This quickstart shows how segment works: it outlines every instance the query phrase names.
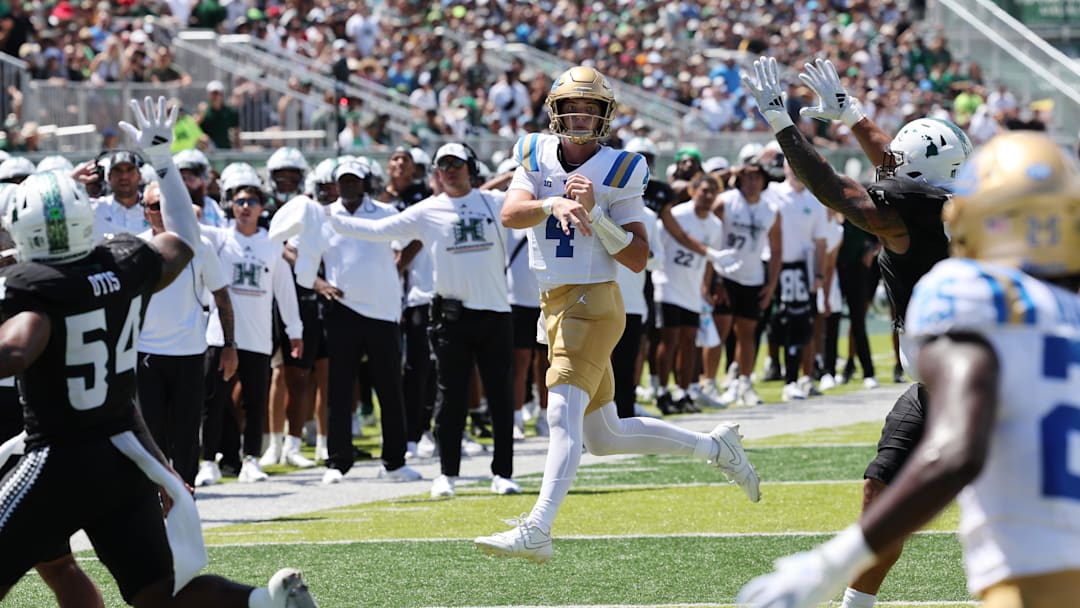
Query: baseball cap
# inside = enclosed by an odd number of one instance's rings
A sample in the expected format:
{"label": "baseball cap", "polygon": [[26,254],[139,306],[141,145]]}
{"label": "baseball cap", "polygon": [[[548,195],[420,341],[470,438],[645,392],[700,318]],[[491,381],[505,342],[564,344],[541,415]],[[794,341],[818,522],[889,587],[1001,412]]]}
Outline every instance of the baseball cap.
{"label": "baseball cap", "polygon": [[140,168],[143,163],[142,159],[136,152],[124,150],[114,151],[109,157],[108,166],[110,171],[115,167],[122,164],[130,164]]}
{"label": "baseball cap", "polygon": [[218,80],[212,80],[207,84],[206,88],[207,92],[224,92],[225,88],[222,82]]}
{"label": "baseball cap", "polygon": [[702,169],[707,173],[711,173],[717,171],[724,171],[730,169],[730,163],[724,156],[713,156],[702,163]]}
{"label": "baseball cap", "polygon": [[335,182],[345,175],[352,175],[362,179],[367,179],[369,172],[368,166],[356,160],[348,160],[338,165],[334,173]]}
{"label": "baseball cap", "polygon": [[702,162],[702,156],[700,151],[694,147],[687,146],[678,150],[675,155],[675,161],[676,163],[688,156],[694,158],[700,165]]}
{"label": "baseball cap", "polygon": [[461,143],[447,143],[440,147],[437,151],[433,162],[436,164],[444,157],[454,157],[464,161],[468,161],[470,156],[466,148]]}

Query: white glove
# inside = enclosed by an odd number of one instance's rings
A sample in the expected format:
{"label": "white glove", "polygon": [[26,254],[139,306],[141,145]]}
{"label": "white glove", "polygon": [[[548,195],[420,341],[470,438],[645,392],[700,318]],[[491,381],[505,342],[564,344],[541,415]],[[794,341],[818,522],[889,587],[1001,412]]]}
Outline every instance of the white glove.
{"label": "white glove", "polygon": [[166,108],[167,101],[164,96],[159,96],[156,105],[150,96],[145,96],[142,106],[135,98],[129,102],[132,109],[138,128],[125,121],[120,121],[119,126],[134,142],[141,151],[145,159],[159,172],[160,177],[172,162],[171,144],[173,140],[173,127],[177,119],[178,107]]}
{"label": "white glove", "polygon": [[777,63],[775,58],[762,56],[759,60],[755,60],[753,64],[756,80],[744,73],[741,77],[742,84],[753,96],[762,114],[773,128],[774,133],[778,133],[786,127],[793,126],[793,122],[787,112],[784,101],[785,95],[779,81]]}
{"label": "white glove", "polygon": [[708,247],[706,255],[715,268],[725,275],[729,275],[737,271],[742,265],[742,260],[735,249],[730,248],[719,250]]}
{"label": "white glove", "polygon": [[855,524],[832,539],[810,551],[799,553],[775,561],[775,572],[752,579],[742,588],[737,596],[736,603],[760,608],[808,608],[815,607],[835,597],[842,591],[849,580],[861,573],[874,562],[875,556],[866,544],[861,529]]}
{"label": "white glove", "polygon": [[840,120],[850,128],[864,117],[859,100],[848,93],[841,83],[835,67],[829,59],[815,59],[816,66],[809,63],[804,64],[805,72],[800,73],[799,78],[818,96],[818,105],[800,108],[800,116],[818,119],[824,121]]}

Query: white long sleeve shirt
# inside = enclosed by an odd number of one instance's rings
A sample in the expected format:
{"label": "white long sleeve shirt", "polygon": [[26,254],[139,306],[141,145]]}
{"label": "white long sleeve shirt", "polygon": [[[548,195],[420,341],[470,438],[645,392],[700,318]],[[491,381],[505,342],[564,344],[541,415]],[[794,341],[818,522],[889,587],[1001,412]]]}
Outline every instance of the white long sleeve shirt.
{"label": "white long sleeve shirt", "polygon": [[[366,241],[336,233],[328,223],[324,223],[320,241],[323,247],[322,256],[327,281],[342,291],[344,295],[339,302],[362,316],[383,321],[398,322],[401,314],[402,288],[396,267],[393,250],[389,241],[399,238],[409,238],[395,236],[384,239],[380,242]],[[391,205],[374,201],[366,196],[354,213],[350,213],[340,200],[330,205],[330,217],[377,220],[397,214],[397,210]],[[300,253],[314,254],[304,240],[301,244]]]}
{"label": "white long sleeve shirt", "polygon": [[[204,307],[209,306],[212,300],[210,293],[226,286],[226,280],[221,263],[210,240],[204,235],[189,264],[172,283],[153,295],[148,304],[138,342],[138,351],[157,355],[178,356],[198,355],[206,350],[207,317]],[[148,242],[154,234],[148,230],[137,235]]]}
{"label": "white long sleeve shirt", "polygon": [[[282,257],[282,244],[270,241],[266,230],[261,228],[252,236],[245,236],[234,228],[220,229],[203,226],[203,233],[210,241],[224,268],[234,313],[234,333],[238,349],[268,355],[272,354],[272,304],[275,298],[289,339],[302,339],[303,332],[292,275],[289,266]],[[209,345],[220,346],[224,344],[224,337],[215,305],[212,312],[206,334]]]}
{"label": "white long sleeve shirt", "polygon": [[336,213],[330,216],[331,225],[341,234],[373,241],[420,240],[430,252],[434,269],[434,291],[443,297],[462,300],[465,307],[474,310],[510,312],[505,274],[505,242],[499,214],[506,194],[495,191],[481,191],[474,189],[463,197],[453,198],[444,193],[424,200],[397,214],[379,219],[359,219]]}

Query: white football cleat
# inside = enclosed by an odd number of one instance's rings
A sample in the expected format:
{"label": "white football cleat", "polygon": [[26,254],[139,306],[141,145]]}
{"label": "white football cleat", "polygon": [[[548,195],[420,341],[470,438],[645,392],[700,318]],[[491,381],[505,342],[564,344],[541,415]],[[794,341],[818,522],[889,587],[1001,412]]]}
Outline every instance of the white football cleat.
{"label": "white football cleat", "polygon": [[752,502],[760,502],[760,479],[745,453],[741,441],[738,424],[726,422],[720,424],[709,433],[718,447],[718,458],[710,463],[721,469],[724,474],[738,485]]}
{"label": "white football cleat", "polygon": [[810,376],[804,375],[797,380],[797,385],[808,398],[822,395],[822,392],[818,389],[813,380]]}
{"label": "white football cleat", "polygon": [[238,477],[239,483],[254,483],[268,480],[268,476],[261,468],[258,461],[252,456],[246,456],[243,461]]}
{"label": "white football cleat", "polygon": [[335,468],[328,468],[324,473],[321,484],[326,485],[340,484],[343,479],[344,475],[341,471]]}
{"label": "white football cleat", "polygon": [[279,464],[282,458],[282,443],[280,439],[276,441],[270,440],[268,446],[258,461],[259,467],[264,467]]}
{"label": "white football cleat", "polygon": [[422,475],[417,471],[404,464],[402,467],[389,471],[384,467],[379,470],[378,478],[394,482],[407,482],[418,481],[422,479]]}
{"label": "white football cleat", "polygon": [[425,431],[417,443],[416,456],[420,458],[432,458],[437,454],[438,450],[437,444],[431,431]]}
{"label": "white football cleat", "polygon": [[863,389],[877,389],[880,385],[878,381],[877,381],[875,377],[869,377],[864,379],[863,384]]}
{"label": "white football cleat", "polygon": [[785,385],[782,390],[782,401],[787,402],[795,400],[805,400],[807,397],[806,393],[801,389],[797,383],[793,382]]}
{"label": "white football cleat", "polygon": [[836,381],[833,375],[825,373],[819,381],[819,389],[824,392],[824,391],[828,391],[836,387],[837,385]]}
{"label": "white football cleat", "polygon": [[735,384],[737,388],[738,396],[737,400],[742,406],[752,407],[760,405],[762,401],[760,397],[756,392],[749,378],[743,376],[738,379]]}
{"label": "white football cleat", "polygon": [[434,498],[451,497],[455,496],[455,478],[445,475],[439,475],[433,482],[430,491],[430,496]]}
{"label": "white football cleat", "polygon": [[201,461],[199,469],[195,479],[195,487],[214,485],[221,480],[222,476],[220,469],[217,463],[213,461],[205,461]]}
{"label": "white football cleat", "polygon": [[487,447],[475,440],[467,433],[463,433],[461,445],[462,453],[467,456],[476,456],[482,454],[487,451]]}
{"label": "white football cleat", "polygon": [[544,531],[538,526],[529,522],[525,513],[518,517],[505,522],[516,527],[510,530],[474,539],[474,544],[486,554],[501,557],[517,557],[540,563],[548,561],[553,557],[552,544],[550,534]]}
{"label": "white football cleat", "polygon": [[506,478],[498,475],[494,475],[491,485],[491,490],[494,494],[502,495],[521,494],[521,488],[519,484],[511,478]]}
{"label": "white football cleat", "polygon": [[300,571],[290,568],[285,568],[277,572],[270,580],[267,586],[272,604],[276,608],[319,608],[317,603],[311,595]]}

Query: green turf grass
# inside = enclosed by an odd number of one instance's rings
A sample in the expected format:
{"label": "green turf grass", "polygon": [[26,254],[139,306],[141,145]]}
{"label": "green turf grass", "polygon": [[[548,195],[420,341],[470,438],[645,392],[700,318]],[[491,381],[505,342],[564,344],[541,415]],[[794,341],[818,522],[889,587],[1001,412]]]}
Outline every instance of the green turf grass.
{"label": "green turf grass", "polygon": [[[262,585],[278,567],[288,565],[302,569],[322,608],[365,607],[550,605],[563,606],[602,604],[654,605],[659,604],[731,605],[739,588],[753,576],[770,570],[773,559],[794,551],[805,550],[828,538],[822,535],[780,537],[748,536],[712,538],[690,537],[591,539],[556,539],[554,561],[544,565],[484,556],[467,541],[427,542],[413,541],[320,545],[270,545],[262,547],[211,547],[208,571],[254,585]],[[970,599],[964,588],[959,542],[954,535],[917,535],[881,591],[881,601],[962,601]],[[25,577],[4,604],[21,608],[51,604],[48,591],[36,576]],[[115,587],[99,562],[85,560],[80,563],[102,586],[107,606],[122,605]]]}

